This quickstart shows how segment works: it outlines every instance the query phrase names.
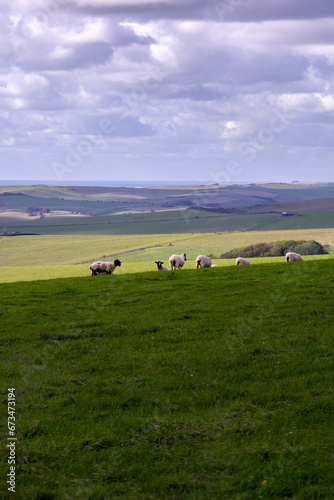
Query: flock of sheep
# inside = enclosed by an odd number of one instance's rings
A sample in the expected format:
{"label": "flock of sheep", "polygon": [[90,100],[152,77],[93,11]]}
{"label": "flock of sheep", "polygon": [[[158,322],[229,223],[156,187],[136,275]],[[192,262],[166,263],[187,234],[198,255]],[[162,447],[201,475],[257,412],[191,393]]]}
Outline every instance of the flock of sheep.
{"label": "flock of sheep", "polygon": [[[91,275],[108,274],[113,274],[117,266],[121,266],[121,261],[117,259],[112,262],[107,262],[99,261],[92,263],[90,267]],[[181,269],[187,259],[185,253],[180,255],[172,255],[169,259],[169,264],[170,268],[163,266],[164,262],[162,261],[155,261],[158,271],[168,271],[176,269]],[[214,267],[218,267],[217,265],[213,264],[210,257],[203,255],[199,255],[195,261],[197,268]],[[293,252],[288,252],[285,257],[286,262],[299,261],[303,260],[300,254]],[[246,258],[238,257],[236,259],[236,265],[249,265],[250,261]]]}

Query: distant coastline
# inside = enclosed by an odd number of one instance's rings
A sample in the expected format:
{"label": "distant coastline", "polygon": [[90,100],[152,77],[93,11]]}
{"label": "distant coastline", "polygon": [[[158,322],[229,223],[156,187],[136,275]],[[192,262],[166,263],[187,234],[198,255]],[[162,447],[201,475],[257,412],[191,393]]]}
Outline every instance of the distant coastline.
{"label": "distant coastline", "polygon": [[[214,184],[212,180],[207,182],[203,181],[187,180],[179,181],[171,180],[149,181],[136,180],[130,181],[111,181],[103,181],[99,180],[93,181],[64,180],[56,181],[58,180],[0,180],[0,186],[25,185],[38,185],[61,186],[67,186],[112,187],[142,188],[149,187],[162,187],[174,185],[175,186],[206,185],[210,185]],[[242,182],[234,183],[223,183],[227,185],[240,184],[250,184],[247,182]]]}
{"label": "distant coastline", "polygon": [[[141,188],[154,187],[179,186],[206,186],[215,184],[211,181],[182,180],[180,181],[171,180],[149,181],[136,180],[132,181],[113,181],[89,180],[85,181],[73,180],[11,180],[0,180],[0,186],[15,186],[38,185],[61,186],[67,186],[112,187]],[[287,182],[277,181],[249,181],[245,182],[239,181],[222,183],[222,185],[237,185],[260,184],[311,184],[329,184],[334,181],[302,181]]]}

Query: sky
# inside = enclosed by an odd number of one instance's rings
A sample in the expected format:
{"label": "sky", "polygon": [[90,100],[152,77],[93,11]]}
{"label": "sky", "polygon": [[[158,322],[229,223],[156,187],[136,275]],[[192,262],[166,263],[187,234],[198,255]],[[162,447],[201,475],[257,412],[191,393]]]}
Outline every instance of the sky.
{"label": "sky", "polygon": [[29,0],[0,0],[0,179],[73,181],[155,181],[166,180],[211,183],[318,181],[334,182],[334,0]]}

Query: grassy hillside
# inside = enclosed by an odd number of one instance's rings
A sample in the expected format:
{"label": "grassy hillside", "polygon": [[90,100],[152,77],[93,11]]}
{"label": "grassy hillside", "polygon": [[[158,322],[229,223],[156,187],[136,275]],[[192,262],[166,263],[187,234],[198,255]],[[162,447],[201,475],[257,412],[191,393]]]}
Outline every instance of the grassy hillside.
{"label": "grassy hillside", "polygon": [[241,207],[245,212],[250,214],[267,212],[271,211],[280,212],[288,211],[286,212],[297,212],[301,214],[320,213],[327,213],[334,212],[334,197],[330,198],[327,198],[297,201],[293,201],[281,203],[269,203],[265,205],[261,204],[250,205],[246,207]]}
{"label": "grassy hillside", "polygon": [[[334,496],[332,467],[333,437],[333,308],[334,286],[331,261],[304,262],[183,271],[170,273],[151,273],[64,279],[0,285],[1,314],[0,333],[2,360],[0,367],[3,402],[7,401],[8,387],[16,390],[16,498],[68,500],[101,498],[148,499],[250,499],[257,498],[330,499]],[[1,474],[1,498],[10,498],[6,482],[8,450],[2,449]],[[3,436],[8,436],[4,417],[1,421]]]}
{"label": "grassy hillside", "polygon": [[151,213],[136,213],[120,215],[76,218],[72,217],[62,217],[53,219],[16,221],[16,222],[6,220],[3,224],[7,232],[36,233],[46,235],[102,235],[159,234],[223,232],[246,231],[269,231],[273,229],[287,230],[294,229],[332,228],[334,224],[334,213],[313,213],[297,217],[281,217],[280,213],[248,214],[236,215],[211,213],[191,209],[193,210],[179,210]]}
{"label": "grassy hillside", "polygon": [[[130,212],[169,209],[178,209],[202,207],[237,207],[258,204],[264,206],[268,204],[288,204],[312,199],[313,206],[318,205],[317,212],[326,212],[333,211],[333,206],[330,202],[323,204],[322,199],[334,199],[334,184],[316,185],[293,185],[285,184],[243,185],[223,186],[216,184],[209,186],[177,186],[149,188],[99,187],[82,187],[46,186],[42,185],[32,186],[6,186],[0,187],[0,208],[3,212],[2,216],[5,217],[5,211],[15,209],[24,211],[29,207],[48,208],[52,211],[62,210],[84,213],[90,212],[96,215],[109,214],[122,211]],[[282,210],[289,210],[283,206]]]}
{"label": "grassy hillside", "polygon": [[283,218],[281,217],[277,219],[270,224],[270,229],[275,230],[288,230],[297,229],[320,228],[326,228],[334,226],[334,212],[328,213],[312,213],[304,215],[301,217],[291,217]]}
{"label": "grassy hillside", "polygon": [[[2,267],[0,277],[0,283],[6,283],[26,281],[43,280],[74,277],[87,277],[91,275],[90,267],[90,263],[75,265],[38,265]],[[157,272],[157,267],[154,261],[160,258],[164,260],[167,267],[170,253],[168,250],[160,251],[153,255],[150,251],[121,256],[122,265],[116,269],[115,274],[120,275],[127,275],[137,273],[142,273],[152,271]],[[251,265],[256,265],[278,263],[285,263],[284,257],[262,257],[260,258],[250,258]],[[191,250],[187,252],[188,259],[184,266],[184,270],[192,270],[196,269],[195,258],[199,254],[198,250]],[[213,263],[221,267],[235,267],[235,259],[214,259]],[[333,255],[302,256],[304,261],[319,260],[325,260],[330,259],[334,262]],[[109,280],[113,280],[113,276],[109,276]],[[95,279],[99,280],[100,276]],[[179,254],[182,251],[178,250]]]}
{"label": "grassy hillside", "polygon": [[19,209],[25,212],[28,207],[35,207],[41,210],[46,207],[52,211],[70,211],[84,213],[93,213],[98,215],[115,212],[128,207],[124,204],[114,203],[111,201],[105,201],[103,204],[97,201],[79,200],[61,197],[57,198],[39,197],[31,195],[17,195],[9,196],[1,196],[0,201],[4,207],[10,209]]}
{"label": "grassy hillside", "polygon": [[311,230],[222,233],[186,234],[169,234],[117,235],[78,235],[56,236],[28,236],[6,237],[0,238],[0,259],[2,267],[25,266],[77,264],[120,256],[129,262],[141,260],[146,261],[164,259],[168,257],[173,253],[188,253],[191,258],[195,258],[200,253],[212,253],[216,255],[232,249],[262,242],[271,242],[290,239],[304,240],[315,240],[324,245],[334,246],[334,229]]}
{"label": "grassy hillside", "polygon": [[[333,245],[334,239],[334,229],[320,229],[315,230],[256,232],[201,234],[144,235],[98,236],[33,236],[7,237],[0,239],[0,259],[2,263],[0,277],[0,282],[31,281],[31,280],[85,276],[90,275],[89,264],[96,260],[112,260],[117,257],[121,260],[122,266],[116,270],[117,274],[128,274],[156,270],[155,260],[164,260],[167,265],[169,257],[173,252],[178,254],[186,252],[188,259],[185,265],[185,269],[194,269],[196,256],[203,253],[218,256],[228,250],[253,244],[280,240],[297,239],[315,240],[327,245]],[[252,259],[252,264],[275,262],[284,262],[284,257],[265,259]],[[216,259],[215,263],[220,266],[234,266],[234,260],[222,260]],[[307,256],[305,260],[333,258],[333,254],[326,256]]]}
{"label": "grassy hillside", "polygon": [[[211,232],[255,231],[275,229],[304,229],[333,227],[334,197],[334,184],[305,185],[287,184],[241,185],[223,186],[217,184],[209,186],[177,186],[150,188],[81,187],[47,186],[16,186],[0,187],[0,223],[6,232],[35,233],[46,235],[85,234],[139,234]],[[280,217],[283,211],[298,211],[303,216],[284,218]]]}
{"label": "grassy hillside", "polygon": [[[170,236],[176,244],[179,240],[184,241],[184,235],[133,235],[135,236],[119,236],[116,238],[112,236],[27,236],[2,238],[0,241],[0,254],[1,262],[6,266],[17,266],[78,264],[95,260],[100,260],[106,257],[126,254],[128,252],[157,247],[167,247],[170,241]],[[190,240],[191,236],[187,238]]]}

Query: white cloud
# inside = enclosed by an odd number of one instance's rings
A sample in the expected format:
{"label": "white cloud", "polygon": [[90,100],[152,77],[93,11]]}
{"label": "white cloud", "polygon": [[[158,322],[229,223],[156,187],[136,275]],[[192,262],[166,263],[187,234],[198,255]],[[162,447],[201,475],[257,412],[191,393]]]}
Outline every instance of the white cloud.
{"label": "white cloud", "polygon": [[25,73],[18,68],[14,68],[11,72],[5,75],[0,75],[0,94],[7,96],[21,98],[27,98],[40,95],[48,85],[48,81],[45,77],[38,74]]}
{"label": "white cloud", "polygon": [[73,48],[65,47],[58,45],[53,48],[49,54],[50,59],[66,59],[75,55],[75,51]]}
{"label": "white cloud", "polygon": [[100,18],[90,19],[86,19],[83,25],[80,22],[76,23],[76,29],[68,29],[68,26],[61,30],[57,27],[55,30],[54,37],[60,39],[62,43],[74,45],[78,44],[87,43],[101,42],[108,41],[109,37],[108,32],[108,21]]}

